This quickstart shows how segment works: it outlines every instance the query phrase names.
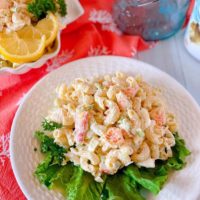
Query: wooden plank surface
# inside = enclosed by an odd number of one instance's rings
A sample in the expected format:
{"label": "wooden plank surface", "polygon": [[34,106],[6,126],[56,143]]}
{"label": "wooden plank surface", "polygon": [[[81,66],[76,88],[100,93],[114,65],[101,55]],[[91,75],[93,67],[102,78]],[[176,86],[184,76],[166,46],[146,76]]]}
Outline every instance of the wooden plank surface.
{"label": "wooden plank surface", "polygon": [[184,31],[181,31],[178,33],[173,37],[167,40],[160,42],[153,48],[149,50],[139,53],[137,56],[138,59],[151,64],[160,69],[168,73],[184,86],[196,100],[200,106],[200,62],[194,59],[187,51],[184,46]]}

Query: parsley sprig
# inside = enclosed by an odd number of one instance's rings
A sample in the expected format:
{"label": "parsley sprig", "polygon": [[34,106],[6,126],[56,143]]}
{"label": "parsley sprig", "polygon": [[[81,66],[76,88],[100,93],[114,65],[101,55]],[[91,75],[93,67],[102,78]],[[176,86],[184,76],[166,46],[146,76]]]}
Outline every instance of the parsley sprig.
{"label": "parsley sprig", "polygon": [[41,152],[43,153],[47,153],[51,154],[52,158],[52,164],[57,164],[61,165],[62,162],[65,156],[64,157],[64,153],[66,153],[66,149],[60,146],[55,143],[53,138],[48,137],[44,132],[40,131],[36,131],[35,133],[35,137],[41,142]]}
{"label": "parsley sprig", "polygon": [[57,2],[59,5],[59,13],[62,15],[60,16],[65,16],[67,13],[67,8],[66,4],[64,0],[57,0]]}
{"label": "parsley sprig", "polygon": [[44,120],[42,123],[42,126],[44,131],[52,131],[56,129],[62,128],[62,124],[60,124],[56,122],[45,119]]}
{"label": "parsley sprig", "polygon": [[67,13],[67,8],[66,4],[64,0],[33,0],[32,2],[28,4],[28,11],[33,14],[33,16],[37,18],[39,20],[46,17],[46,16],[49,11],[55,13],[55,12],[59,12],[61,16],[65,16]]}

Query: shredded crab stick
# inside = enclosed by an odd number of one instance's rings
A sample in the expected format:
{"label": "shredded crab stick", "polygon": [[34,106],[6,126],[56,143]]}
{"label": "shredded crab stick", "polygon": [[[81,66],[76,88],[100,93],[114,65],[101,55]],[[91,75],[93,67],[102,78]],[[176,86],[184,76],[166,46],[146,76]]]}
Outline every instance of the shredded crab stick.
{"label": "shredded crab stick", "polygon": [[81,143],[84,142],[84,141],[88,128],[89,115],[88,112],[83,112],[81,113],[76,113],[75,122],[75,132],[76,134],[75,139],[77,143]]}
{"label": "shredded crab stick", "polygon": [[155,120],[157,125],[164,125],[166,122],[166,116],[165,111],[163,107],[158,107],[154,109],[150,112],[150,116]]}
{"label": "shredded crab stick", "polygon": [[139,89],[139,86],[137,85],[136,84],[135,88],[130,87],[124,90],[124,93],[128,96],[133,98],[133,96],[134,98],[137,93]]}
{"label": "shredded crab stick", "polygon": [[123,132],[120,128],[116,128],[112,127],[113,128],[109,128],[106,133],[105,136],[108,141],[113,144],[122,144],[124,141]]}

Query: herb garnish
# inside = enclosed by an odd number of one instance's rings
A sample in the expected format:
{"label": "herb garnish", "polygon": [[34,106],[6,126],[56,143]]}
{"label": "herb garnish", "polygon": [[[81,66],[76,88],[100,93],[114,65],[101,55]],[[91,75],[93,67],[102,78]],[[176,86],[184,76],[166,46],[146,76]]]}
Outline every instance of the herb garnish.
{"label": "herb garnish", "polygon": [[51,165],[52,164],[57,164],[61,165],[62,162],[65,156],[64,157],[64,153],[66,153],[66,149],[64,149],[64,148],[60,146],[55,143],[53,138],[47,137],[49,136],[45,135],[45,133],[40,131],[36,131],[35,134],[36,138],[41,142],[41,152],[44,153],[50,153],[52,157]]}
{"label": "herb garnish", "polygon": [[[46,17],[46,16],[48,12],[53,12],[54,14],[57,10],[59,12],[61,16],[65,16],[67,13],[67,8],[66,4],[64,0],[56,0],[58,1],[52,0],[35,0],[28,4],[28,11],[33,14],[33,16],[37,18],[39,20]],[[59,5],[57,6],[57,3]],[[56,8],[58,7],[59,7],[60,8]]]}
{"label": "herb garnish", "polygon": [[62,124],[60,124],[56,122],[45,119],[44,120],[42,123],[42,126],[44,131],[52,131],[56,129],[58,129],[62,127]]}
{"label": "herb garnish", "polygon": [[59,13],[62,15],[60,16],[65,16],[67,13],[67,8],[66,4],[64,0],[57,0],[57,2],[59,5]]}

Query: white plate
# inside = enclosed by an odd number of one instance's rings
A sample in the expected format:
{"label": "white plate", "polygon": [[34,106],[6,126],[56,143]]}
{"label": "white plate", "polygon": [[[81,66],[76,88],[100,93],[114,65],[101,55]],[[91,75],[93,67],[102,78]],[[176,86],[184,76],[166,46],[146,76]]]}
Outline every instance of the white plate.
{"label": "white plate", "polygon": [[[60,49],[61,45],[60,38],[60,33],[62,32],[59,32],[57,36],[57,39],[55,47],[56,47],[54,51],[52,53],[44,54],[40,59],[36,61],[31,63],[27,63],[19,65],[17,68],[13,68],[7,67],[0,68],[0,74],[2,74],[8,72],[14,74],[22,74],[27,72],[31,69],[34,68],[38,68],[42,66],[48,59],[55,57],[58,53]],[[83,7],[81,5],[78,0],[65,0],[67,5],[67,11],[68,13],[66,17],[62,17],[61,20],[61,22],[64,28],[67,24],[68,24],[74,21],[84,13]]]}
{"label": "white plate", "polygon": [[197,104],[186,90],[177,82],[167,74],[145,63],[135,60],[121,57],[109,56],[101,56],[99,57],[94,57],[78,60],[70,63],[49,74],[35,85],[26,96],[23,102],[20,106],[16,114],[11,131],[11,141],[10,146],[11,158],[11,162],[16,179],[22,190],[28,199],[41,200],[53,200],[64,199],[60,194],[53,191],[50,191],[40,184],[36,178],[34,178],[33,173],[39,163],[42,159],[42,155],[38,151],[34,153],[33,148],[38,146],[37,140],[33,137],[34,131],[39,128],[43,117],[47,114],[48,109],[53,105],[53,98],[55,97],[54,90],[57,85],[63,82],[70,83],[74,78],[81,77],[87,77],[91,78],[92,76],[113,73],[116,71],[122,71],[132,75],[141,74],[145,80],[156,86],[159,86],[163,91],[170,109],[176,114],[179,120],[180,128],[180,134],[185,140],[192,154],[188,159],[188,166],[181,171],[173,173],[165,186],[158,196],[156,197],[149,196],[149,199],[166,200],[181,200],[185,199],[190,200],[194,200],[198,199],[200,184],[200,172],[199,168],[200,164],[200,125],[199,121],[200,117],[200,110]]}

